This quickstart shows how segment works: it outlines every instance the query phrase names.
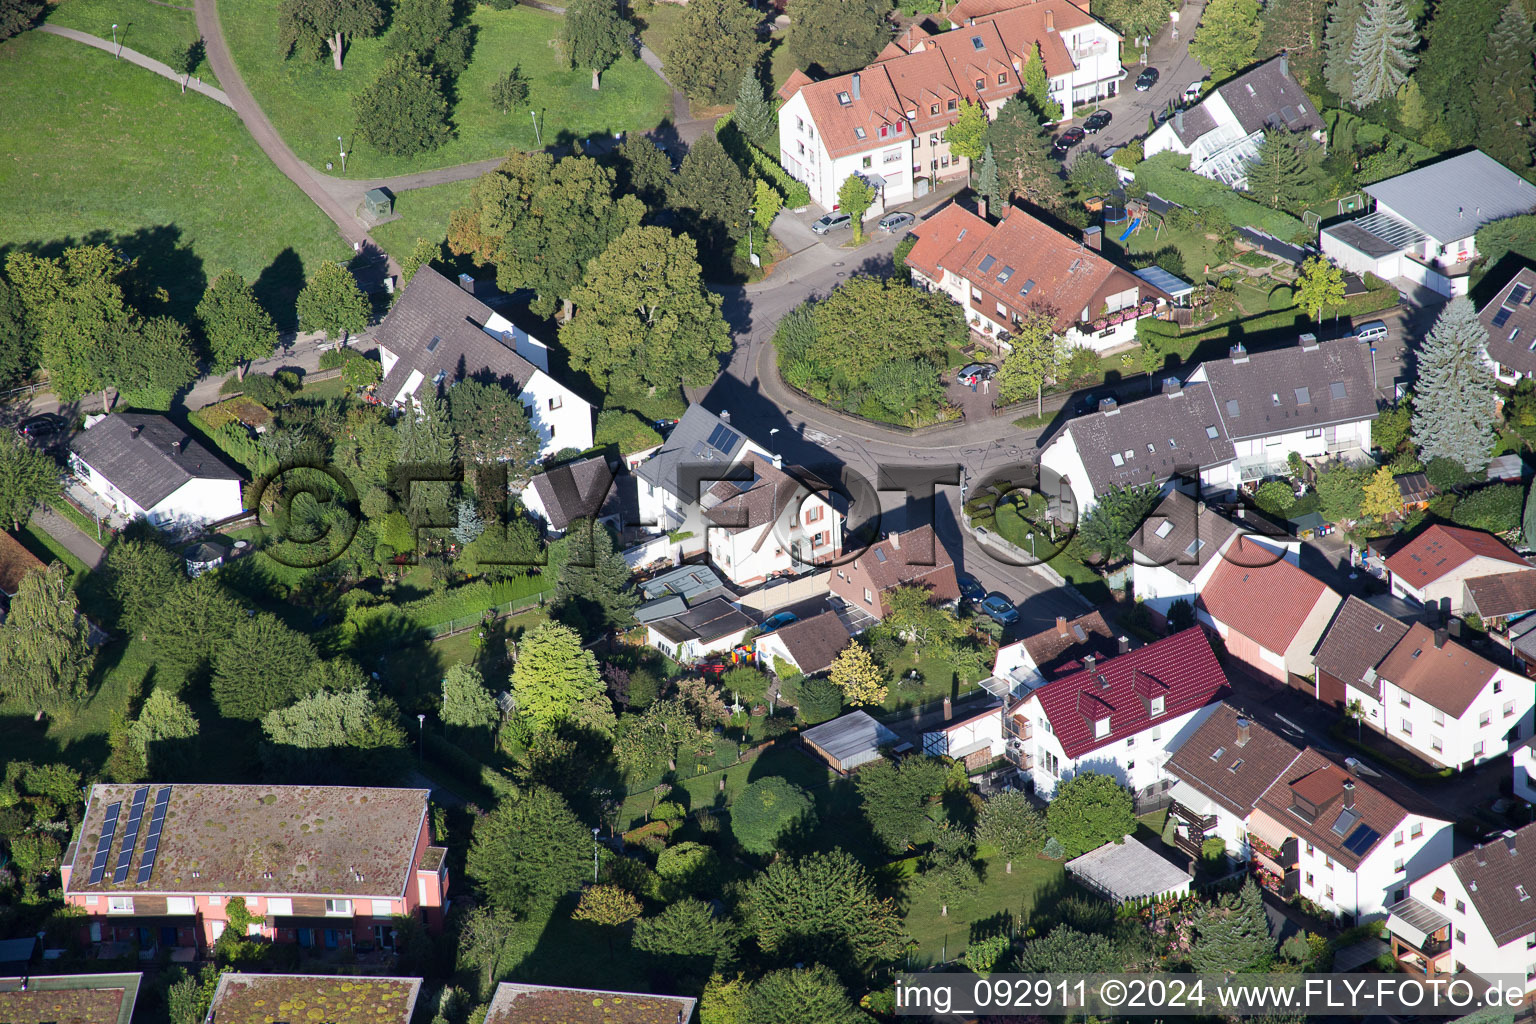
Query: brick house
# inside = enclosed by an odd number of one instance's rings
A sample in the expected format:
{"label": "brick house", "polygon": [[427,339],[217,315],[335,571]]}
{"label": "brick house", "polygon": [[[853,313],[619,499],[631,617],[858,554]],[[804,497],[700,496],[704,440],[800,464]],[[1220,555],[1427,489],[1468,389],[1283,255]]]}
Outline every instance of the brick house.
{"label": "brick house", "polygon": [[61,871],[64,903],[83,912],[90,942],[136,942],[142,951],[164,947],[204,950],[213,945],[227,925],[229,900],[243,896],[247,913],[264,920],[250,925],[248,934],[304,947],[347,948],[364,944],[393,948],[395,916],[418,916],[431,932],[442,929],[449,885],[445,848],[432,845],[427,789],[203,784],[97,784],[91,789],[78,835],[66,850]]}
{"label": "brick house", "polygon": [[959,600],[959,589],[954,562],[931,526],[926,525],[903,533],[891,532],[883,539],[871,545],[857,557],[832,569],[830,584],[832,592],[854,607],[878,619],[883,619],[886,613],[883,596],[886,591],[906,585],[930,588],[932,600],[939,603]]}

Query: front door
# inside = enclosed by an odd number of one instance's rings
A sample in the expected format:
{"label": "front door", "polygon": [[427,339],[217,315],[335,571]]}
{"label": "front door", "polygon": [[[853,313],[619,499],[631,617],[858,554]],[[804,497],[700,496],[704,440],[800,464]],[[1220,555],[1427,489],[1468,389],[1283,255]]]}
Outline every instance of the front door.
{"label": "front door", "polygon": [[324,930],[324,945],[326,949],[337,949],[339,946],[339,932],[335,929],[328,928]]}
{"label": "front door", "polygon": [[298,945],[302,948],[311,948],[314,944],[313,930],[306,927],[296,929]]}
{"label": "front door", "polygon": [[394,930],[392,926],[384,924],[374,924],[373,929],[376,945],[382,949],[394,949]]}

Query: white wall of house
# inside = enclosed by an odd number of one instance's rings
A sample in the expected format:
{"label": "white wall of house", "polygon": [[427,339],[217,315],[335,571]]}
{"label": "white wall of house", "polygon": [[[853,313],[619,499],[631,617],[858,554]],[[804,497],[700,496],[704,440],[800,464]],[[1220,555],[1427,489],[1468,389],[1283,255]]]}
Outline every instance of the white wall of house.
{"label": "white wall of house", "polygon": [[482,330],[510,345],[517,353],[545,373],[549,373],[549,358],[548,347],[543,342],[517,327],[499,313],[493,312]]}
{"label": "white wall of house", "polygon": [[[1385,908],[1406,895],[1411,880],[1422,876],[1448,861],[1454,855],[1451,822],[1428,818],[1407,817],[1398,824],[1353,871],[1319,848],[1312,847],[1303,837],[1298,840],[1299,889],[1302,895],[1335,913],[1359,916],[1361,922],[1385,918]],[[1421,828],[1418,837],[1413,834],[1416,827]]]}
{"label": "white wall of house", "polygon": [[977,743],[986,742],[993,758],[1002,756],[1004,749],[1004,739],[1002,731],[1002,707],[983,715],[948,725],[941,729],[923,732],[923,752],[933,756],[956,756],[956,752],[968,750]]}
{"label": "white wall of house", "polygon": [[1536,804],[1536,751],[1529,740],[1515,745],[1511,753],[1514,796]]}
{"label": "white wall of house", "polygon": [[709,556],[716,568],[738,586],[755,585],[773,574],[787,571],[804,572],[817,561],[834,555],[841,547],[841,520],[826,499],[802,490],[803,504],[792,501],[775,523],[735,531],[712,525],[707,527]]}
{"label": "white wall of house", "polygon": [[1017,712],[1030,719],[1033,731],[1034,763],[1030,773],[1038,795],[1049,800],[1059,783],[1084,770],[1109,775],[1138,794],[1171,779],[1164,767],[1170,752],[1182,744],[1219,705],[1219,701],[1177,716],[1169,717],[1133,735],[1098,748],[1076,759],[1068,758],[1051,728],[1037,696],[1029,696]]}
{"label": "white wall of house", "polygon": [[71,453],[70,462],[75,475],[93,492],[108,502],[119,512],[131,518],[145,517],[146,511],[120,490],[110,481],[87,463],[76,454]]}
{"label": "white wall of house", "polygon": [[[1503,946],[1498,946],[1447,858],[1446,862],[1411,882],[1409,890],[1412,897],[1448,918],[1451,923],[1451,948],[1437,959],[1437,971],[1451,971],[1458,962],[1482,976],[1513,975],[1524,979],[1524,990],[1528,995],[1536,990],[1536,979],[1532,968],[1536,963],[1536,934],[1518,936]],[[1488,857],[1508,856],[1501,843],[1494,842],[1488,850]],[[1444,902],[1435,899],[1436,892],[1443,893]]]}
{"label": "white wall of house", "polygon": [[151,508],[145,509],[130,498],[109,480],[77,455],[71,455],[70,462],[75,474],[87,488],[108,502],[120,513],[130,518],[143,518],[156,527],[166,529],[197,525],[221,520],[243,512],[242,483],[238,480],[198,478],[190,480]]}
{"label": "white wall of house", "polygon": [[680,644],[674,644],[659,633],[652,627],[647,627],[647,643],[675,660],[686,663],[697,660],[709,654],[728,651],[739,644],[745,635],[745,630],[710,639],[699,639],[686,641]]}
{"label": "white wall of house", "polygon": [[[1165,617],[1173,604],[1182,599],[1192,604],[1222,561],[1222,558],[1210,558],[1200,567],[1193,580],[1186,580],[1167,566],[1144,564],[1142,556],[1133,553],[1132,562],[1133,594],[1149,609]],[[1244,545],[1258,544],[1281,555],[1287,561],[1299,567],[1300,540],[1291,536],[1272,537],[1234,532],[1222,545],[1219,554],[1225,554],[1241,537]]]}
{"label": "white wall of house", "polygon": [[587,401],[540,369],[528,380],[519,396],[541,441],[540,456],[547,457],[566,449],[586,450],[592,448],[594,442],[592,406]]}
{"label": "white wall of house", "polygon": [[1287,471],[1287,461],[1290,453],[1295,452],[1307,459],[1322,458],[1332,453],[1348,460],[1352,457],[1358,461],[1370,447],[1370,419],[1233,441],[1243,481],[1255,480]]}
{"label": "white wall of house", "polygon": [[[779,111],[779,137],[780,163],[791,176],[807,185],[814,203],[830,211],[838,205],[837,194],[843,183],[855,173],[881,175],[887,182],[883,195],[884,206],[901,204],[913,199],[913,140],[910,130],[903,124],[903,133],[882,139],[871,138],[869,149],[833,158],[811,116],[802,90],[789,99]],[[878,199],[866,214],[866,219],[880,215],[884,207]]]}
{"label": "white wall of house", "polygon": [[1090,113],[1096,101],[1118,91],[1119,83],[1127,76],[1120,59],[1121,37],[1107,26],[1095,21],[1083,26],[1062,30],[1062,39],[1073,59],[1076,68],[1069,74],[1051,77],[1048,94],[1063,104],[1066,118]]}
{"label": "white wall of house", "polygon": [[1460,717],[1451,717],[1422,698],[1412,695],[1389,680],[1382,680],[1383,703],[1382,712],[1386,717],[1386,734],[1400,745],[1411,748],[1429,760],[1447,766],[1473,765],[1504,753],[1513,746],[1523,750],[1522,740],[1530,738],[1532,711],[1536,698],[1530,680],[1506,669],[1496,668],[1483,688]]}
{"label": "white wall of house", "polygon": [[1066,482],[1072,496],[1079,519],[1086,515],[1097,501],[1086,467],[1070,428],[1060,433],[1045,449],[1039,458],[1042,471],[1049,470]]}
{"label": "white wall of house", "polygon": [[1464,581],[1478,577],[1517,571],[1530,571],[1532,567],[1483,556],[1476,556],[1423,587],[1415,587],[1393,572],[1391,579],[1391,590],[1393,594],[1428,606],[1437,605],[1444,599],[1449,599],[1451,614],[1460,614],[1465,594]]}

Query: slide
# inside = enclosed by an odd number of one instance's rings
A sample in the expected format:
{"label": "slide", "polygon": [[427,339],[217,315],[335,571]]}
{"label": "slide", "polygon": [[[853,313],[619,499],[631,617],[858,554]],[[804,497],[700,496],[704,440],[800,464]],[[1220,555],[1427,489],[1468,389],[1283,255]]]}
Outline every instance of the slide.
{"label": "slide", "polygon": [[1117,239],[1122,242],[1131,234],[1136,230],[1140,223],[1141,218],[1137,216],[1131,223],[1124,233]]}

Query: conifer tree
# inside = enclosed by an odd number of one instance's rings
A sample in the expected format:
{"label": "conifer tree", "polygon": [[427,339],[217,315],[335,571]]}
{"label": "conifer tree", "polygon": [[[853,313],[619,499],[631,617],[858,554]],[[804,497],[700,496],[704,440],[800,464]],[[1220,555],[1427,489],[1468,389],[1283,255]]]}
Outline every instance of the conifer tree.
{"label": "conifer tree", "polygon": [[1510,0],[1490,38],[1485,61],[1473,87],[1477,97],[1479,146],[1482,150],[1510,167],[1520,170],[1531,166],[1533,144],[1532,123],[1536,107],[1536,32],[1533,28],[1533,20],[1517,0]]}
{"label": "conifer tree", "polygon": [[974,187],[976,192],[988,200],[990,215],[995,216],[1000,215],[1003,201],[1002,189],[996,160],[991,145],[988,145],[977,162]]}
{"label": "conifer tree", "polygon": [[1329,6],[1323,42],[1324,56],[1324,82],[1330,90],[1346,101],[1353,93],[1353,74],[1350,55],[1354,42],[1356,29],[1364,10],[1364,0],[1332,0]]}
{"label": "conifer tree", "polygon": [[1414,51],[1419,43],[1419,36],[1403,5],[1403,0],[1368,0],[1363,15],[1357,24],[1349,60],[1352,79],[1349,99],[1358,110],[1394,94],[1407,80],[1418,59]]}
{"label": "conifer tree", "polygon": [[95,654],[89,642],[89,624],[79,614],[68,568],[56,560],[44,571],[33,570],[22,577],[16,596],[11,599],[8,617],[0,628],[0,698],[34,711],[84,697]]}
{"label": "conifer tree", "polygon": [[1275,946],[1257,884],[1250,878],[1237,895],[1229,894],[1203,908],[1195,920],[1196,939],[1190,953],[1191,964],[1197,972],[1223,973],[1228,972],[1244,973],[1265,970],[1273,957]]}
{"label": "conifer tree", "polygon": [[1412,431],[1423,462],[1438,458],[1450,458],[1471,472],[1487,466],[1494,435],[1495,381],[1481,354],[1489,336],[1481,324],[1474,305],[1466,296],[1453,299],[1438,318],[1419,355],[1419,376],[1415,391]]}
{"label": "conifer tree", "polygon": [[1047,121],[1055,121],[1061,118],[1064,112],[1061,104],[1049,96],[1049,85],[1040,44],[1036,41],[1033,54],[1023,69],[1022,76],[1025,96],[1041,118]]}
{"label": "conifer tree", "polygon": [[733,122],[751,142],[763,148],[776,149],[775,137],[777,130],[777,121],[773,104],[766,98],[761,82],[750,69],[742,77],[737,91]]}
{"label": "conifer tree", "polygon": [[1249,192],[1255,200],[1273,208],[1289,207],[1296,197],[1297,184],[1302,178],[1305,170],[1301,156],[1289,138],[1278,131],[1265,131],[1255,158],[1247,167],[1246,174]]}

